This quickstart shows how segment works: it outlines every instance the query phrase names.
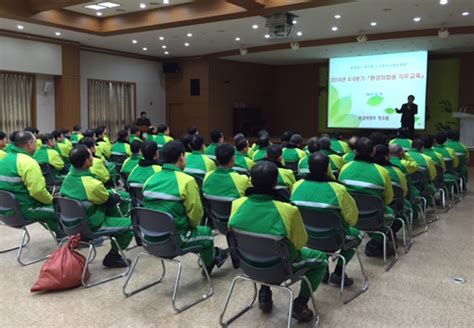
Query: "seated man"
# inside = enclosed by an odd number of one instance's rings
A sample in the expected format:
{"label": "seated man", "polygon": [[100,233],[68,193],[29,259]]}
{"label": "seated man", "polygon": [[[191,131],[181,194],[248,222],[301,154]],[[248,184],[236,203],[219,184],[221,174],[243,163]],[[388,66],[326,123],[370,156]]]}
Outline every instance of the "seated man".
{"label": "seated man", "polygon": [[7,191],[13,193],[19,203],[21,212],[27,221],[39,221],[45,223],[51,231],[55,232],[57,238],[61,238],[65,235],[60,229],[52,204],[52,197],[47,190],[45,181],[40,166],[32,157],[36,150],[37,142],[33,134],[29,132],[18,132],[15,136],[15,144],[11,146],[9,153],[1,160],[0,171],[0,190]]}
{"label": "seated man", "polygon": [[215,160],[215,152],[218,145],[223,143],[224,142],[224,138],[223,134],[221,130],[216,129],[212,131],[210,135],[212,143],[206,147],[205,151],[205,155],[206,155],[213,160]]}
{"label": "seated man", "polygon": [[424,143],[424,149],[423,153],[431,158],[436,166],[441,166],[443,169],[444,172],[446,169],[446,164],[443,155],[442,155],[434,150],[433,147],[434,143],[434,139],[432,135],[425,135],[420,138]]}
{"label": "seated man", "polygon": [[110,181],[111,175],[105,164],[104,160],[97,156],[95,142],[93,138],[85,137],[78,143],[87,147],[90,151],[93,157],[93,161],[90,170],[94,177],[106,185]]}
{"label": "seated man", "polygon": [[257,148],[254,149],[252,161],[257,162],[262,160],[265,160],[267,156],[267,147],[272,144],[271,143],[269,134],[266,131],[261,133],[257,141]]}
{"label": "seated man", "polygon": [[288,165],[285,163],[298,163],[302,158],[306,157],[306,153],[301,149],[303,138],[298,134],[293,134],[291,138],[290,137],[290,141],[284,149],[283,147],[282,160],[283,165]]}
{"label": "seated man", "polygon": [[[329,163],[329,157],[322,153],[316,152],[309,156],[309,168],[310,172],[304,179],[299,181],[293,186],[291,198],[291,202],[300,207],[308,207],[316,211],[336,210],[341,213],[342,223],[347,241],[357,240],[357,248],[362,240],[362,235],[359,230],[353,227],[358,221],[358,209],[354,200],[343,185],[332,181],[327,174]],[[339,259],[334,272],[330,276],[330,282],[340,286],[342,278],[342,260]],[[347,265],[355,254],[353,248],[340,252],[345,259]],[[353,284],[353,280],[345,275],[344,285],[349,286]]]}
{"label": "seated man", "polygon": [[345,163],[348,163],[354,160],[355,156],[355,152],[354,152],[356,141],[357,143],[358,137],[356,136],[352,136],[349,140],[348,145],[350,150],[344,156],[343,154],[343,159]]}
{"label": "seated man", "polygon": [[[448,173],[444,175],[450,175],[450,178],[456,179],[457,174],[455,173],[458,169],[459,165],[459,159],[454,150],[446,146],[445,144],[447,141],[447,135],[445,131],[441,131],[436,134],[435,138],[437,144],[433,148],[434,151],[440,154],[443,158],[446,164],[446,168]],[[449,169],[451,166],[451,170]]]}
{"label": "seated man", "polygon": [[23,130],[26,132],[29,132],[33,134],[35,137],[37,141],[37,149],[41,147],[42,145],[42,140],[38,137],[40,136],[39,132],[41,132],[36,128],[29,126],[31,127],[27,127]]}
{"label": "seated man", "polygon": [[136,140],[131,143],[131,147],[132,156],[126,159],[122,166],[120,173],[125,174],[127,177],[137,165],[142,158],[142,155],[140,154],[140,150],[142,146],[143,142],[141,142],[137,140]]}
{"label": "seated man", "polygon": [[53,136],[56,142],[56,149],[61,156],[63,160],[65,163],[69,163],[69,153],[72,149],[72,145],[69,141],[65,141],[67,140],[64,135],[64,131],[61,129],[59,129],[52,132],[52,136]]}
{"label": "seated man", "polygon": [[140,130],[138,127],[134,126],[130,127],[130,144],[132,144],[136,141],[140,143],[140,144],[143,143],[142,135]]}
{"label": "seated man", "polygon": [[185,167],[184,146],[180,141],[172,141],[165,144],[161,151],[162,159],[165,163],[162,170],[154,175],[146,181],[143,189],[144,199],[144,207],[166,212],[173,216],[176,221],[177,230],[180,235],[181,245],[184,248],[199,245],[203,246],[200,252],[205,267],[210,274],[216,264],[219,268],[224,263],[228,254],[222,251],[218,248],[214,248],[214,244],[211,229],[206,226],[198,226],[204,214],[203,208],[197,183],[193,177],[186,174],[182,171]]}
{"label": "seated man", "polygon": [[56,149],[56,145],[55,138],[50,134],[44,134],[41,138],[42,142],[42,146],[38,149],[36,151],[33,157],[40,165],[45,164],[49,164],[56,179],[63,180],[62,174],[66,174],[68,171],[64,172],[65,164],[60,155]]}
{"label": "seated man", "polygon": [[[124,232],[119,233],[115,237],[121,250],[127,249],[133,236],[130,217],[121,217],[116,209],[116,205],[120,203],[120,195],[106,190],[102,182],[96,179],[94,175],[89,170],[93,163],[92,152],[84,145],[77,145],[70,153],[70,161],[72,165],[72,170],[65,178],[60,191],[61,196],[79,201],[83,204],[92,231],[96,231],[102,228],[112,229],[117,228],[124,228]],[[112,247],[103,260],[103,265],[112,268],[117,268],[126,267],[127,263],[120,255],[114,243],[112,243]]]}
{"label": "seated man", "polygon": [[335,153],[331,148],[331,140],[327,137],[322,137],[319,141],[321,149],[320,152],[321,152],[328,156],[330,161],[330,167],[332,172],[339,172],[344,165],[345,164],[343,158]]}
{"label": "seated man", "polygon": [[309,157],[313,154],[320,151],[320,147],[319,138],[317,137],[313,137],[308,140],[308,141],[306,149],[307,148],[308,155],[304,158],[299,161],[298,166],[299,175],[304,175],[309,173]]}
{"label": "seated man", "polygon": [[377,131],[373,132],[367,137],[373,142],[374,146],[376,146],[380,144],[386,145],[387,143],[387,137],[384,133]]}
{"label": "seated man", "polygon": [[5,150],[8,144],[7,135],[2,131],[0,131],[0,160],[4,158],[7,154]]}
{"label": "seated man", "polygon": [[95,135],[97,146],[97,150],[96,148],[97,153],[96,155],[100,157],[104,157],[106,161],[110,158],[112,145],[107,142],[104,138],[105,138],[105,128],[101,127],[98,127],[95,131]]}
{"label": "seated man", "polygon": [[390,139],[389,145],[395,144],[399,145],[406,151],[407,151],[412,148],[412,141],[409,137],[409,133],[407,129],[405,128],[400,128],[397,132],[397,137],[391,140]]}
{"label": "seated man", "polygon": [[409,156],[401,146],[396,144],[393,144],[389,146],[390,157],[390,161],[393,165],[397,167],[405,174],[413,174],[419,170],[418,164]]}
{"label": "seated man", "polygon": [[195,135],[192,139],[191,143],[192,153],[186,157],[186,166],[184,171],[189,174],[204,177],[206,173],[215,170],[215,165],[214,161],[207,156],[203,155],[204,146],[204,142],[203,138],[199,135]]}
{"label": "seated man", "polygon": [[158,145],[154,142],[146,142],[141,146],[143,157],[144,158],[140,160],[137,166],[133,169],[128,178],[127,181],[128,184],[133,187],[142,187],[145,183],[151,176],[157,172],[161,171],[162,167],[158,161],[159,156],[158,151]]}
{"label": "seated man", "polygon": [[234,170],[240,173],[246,173],[250,172],[251,168],[253,167],[254,163],[248,156],[249,144],[248,140],[244,137],[236,140],[235,145],[235,157]]}
{"label": "seated man", "polygon": [[342,140],[340,135],[338,134],[340,133],[335,133],[334,138],[331,138],[331,144],[330,148],[338,155],[342,157],[343,156],[349,152],[350,150],[348,143]]}
{"label": "seated man", "polygon": [[460,162],[458,167],[458,171],[464,179],[467,185],[469,175],[467,165],[470,160],[470,153],[465,144],[460,141],[459,131],[449,130],[447,133],[448,140],[445,144],[446,147],[453,149],[458,157]]}
{"label": "seated man", "polygon": [[288,131],[284,131],[281,137],[281,141],[280,145],[282,148],[283,149],[287,147],[290,143],[291,138],[295,133],[295,132],[287,130]]}
{"label": "seated man", "polygon": [[131,147],[129,141],[129,136],[127,130],[120,130],[117,135],[117,140],[113,145],[111,148],[111,155],[124,155],[128,157],[132,156]]}
{"label": "seated man", "polygon": [[[248,155],[251,159],[255,161],[254,158],[255,153],[258,149],[259,150],[258,140],[259,140],[265,135],[269,135],[268,131],[264,130],[259,130],[257,134],[257,142],[253,143],[251,147],[249,148]],[[265,156],[262,157],[265,158]]]}
{"label": "seated man", "polygon": [[71,135],[71,139],[70,140],[73,145],[79,144],[78,143],[83,137],[82,133],[81,132],[81,126],[78,124],[77,124],[73,126],[73,131]]}
{"label": "seated man", "polygon": [[[290,204],[277,201],[272,199],[278,178],[278,168],[273,162],[263,161],[255,164],[251,171],[251,176],[254,192],[248,197],[243,197],[233,201],[231,215],[228,225],[230,229],[236,229],[253,233],[264,234],[285,237],[288,241],[295,271],[304,268],[309,268],[306,275],[312,286],[302,282],[299,295],[294,301],[292,317],[301,322],[310,322],[313,317],[313,312],[309,309],[307,304],[313,292],[317,290],[327,268],[327,256],[322,252],[304,247],[308,238],[299,210]],[[259,307],[265,314],[272,311],[272,293],[269,287],[262,286],[259,293]]]}
{"label": "seated man", "polygon": [[220,144],[216,150],[216,159],[219,165],[219,167],[213,171],[207,173],[204,179],[203,186],[203,193],[206,195],[218,197],[223,199],[232,200],[244,196],[246,190],[251,186],[247,176],[238,174],[237,172],[233,171],[235,160],[234,147],[229,144]]}
{"label": "seated man", "polygon": [[407,152],[410,157],[418,164],[419,170],[423,172],[425,179],[425,189],[430,195],[434,196],[436,192],[436,189],[433,184],[437,176],[437,173],[435,165],[432,159],[428,156],[424,154],[424,143],[422,139],[417,139],[412,142],[412,148]]}
{"label": "seated man", "polygon": [[286,189],[291,190],[292,187],[296,180],[294,174],[292,170],[285,167],[282,163],[282,149],[280,145],[273,144],[273,145],[268,146],[267,151],[267,155],[266,160],[274,163],[278,168],[278,179],[276,189]]}
{"label": "seated man", "polygon": [[[381,198],[385,204],[385,227],[380,231],[386,234],[388,233],[387,226],[391,226],[393,222],[394,216],[393,210],[389,206],[393,200],[393,189],[390,174],[386,169],[372,162],[372,157],[374,154],[374,145],[372,141],[364,137],[358,139],[355,149],[355,160],[345,165],[341,171],[338,180],[345,185],[350,193],[357,193],[373,195]],[[365,254],[370,257],[379,256],[383,256],[383,241],[381,236],[377,234],[369,234],[371,239],[367,244],[365,250]],[[387,254],[394,254],[392,246],[387,246]]]}
{"label": "seated man", "polygon": [[160,149],[168,142],[173,141],[173,138],[169,136],[170,132],[170,131],[169,127],[165,124],[160,124],[158,127],[157,131],[158,133],[155,137],[154,135],[154,140],[157,144],[159,149]]}

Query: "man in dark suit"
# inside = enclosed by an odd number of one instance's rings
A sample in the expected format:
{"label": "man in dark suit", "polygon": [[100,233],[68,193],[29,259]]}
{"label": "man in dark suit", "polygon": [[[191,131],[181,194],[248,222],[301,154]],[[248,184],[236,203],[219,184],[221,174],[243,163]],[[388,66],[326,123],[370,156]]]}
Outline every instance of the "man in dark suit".
{"label": "man in dark suit", "polygon": [[144,111],[140,113],[140,118],[137,119],[136,125],[141,128],[147,127],[151,126],[151,122],[150,121],[147,117],[147,113]]}
{"label": "man in dark suit", "polygon": [[409,133],[410,138],[413,139],[414,137],[414,130],[415,116],[418,112],[418,107],[414,102],[415,98],[413,95],[409,95],[411,96],[408,96],[408,103],[403,104],[401,109],[396,109],[396,113],[401,114],[402,114],[401,121],[401,127],[407,129]]}

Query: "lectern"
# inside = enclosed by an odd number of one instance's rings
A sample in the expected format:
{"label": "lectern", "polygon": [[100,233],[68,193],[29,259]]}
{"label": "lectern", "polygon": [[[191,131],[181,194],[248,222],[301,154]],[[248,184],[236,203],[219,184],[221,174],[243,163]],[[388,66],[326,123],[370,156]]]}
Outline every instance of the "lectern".
{"label": "lectern", "polygon": [[466,112],[455,112],[452,117],[460,119],[460,139],[467,147],[468,148],[472,150],[474,149],[474,114],[473,114]]}

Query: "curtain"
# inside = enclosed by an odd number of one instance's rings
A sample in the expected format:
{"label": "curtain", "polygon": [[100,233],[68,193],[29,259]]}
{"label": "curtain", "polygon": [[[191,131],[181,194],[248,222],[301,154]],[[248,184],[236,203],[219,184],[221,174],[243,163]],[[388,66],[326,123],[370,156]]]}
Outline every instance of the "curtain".
{"label": "curtain", "polygon": [[32,108],[33,86],[33,76],[28,74],[10,73],[0,72],[0,130],[9,133],[16,131],[22,130],[27,127],[32,126]]}
{"label": "curtain", "polygon": [[134,85],[130,83],[115,82],[94,80],[88,80],[88,95],[89,117],[89,127],[94,128],[104,124],[108,128],[110,136],[115,139],[116,133],[127,125],[132,125],[134,118],[133,112],[135,112],[134,105]]}

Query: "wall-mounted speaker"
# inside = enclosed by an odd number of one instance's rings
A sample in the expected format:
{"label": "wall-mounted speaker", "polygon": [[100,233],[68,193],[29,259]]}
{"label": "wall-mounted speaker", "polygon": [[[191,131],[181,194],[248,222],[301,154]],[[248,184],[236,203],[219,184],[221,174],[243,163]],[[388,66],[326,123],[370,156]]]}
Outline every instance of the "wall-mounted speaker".
{"label": "wall-mounted speaker", "polygon": [[164,63],[162,67],[163,67],[163,73],[167,74],[174,73],[178,73],[179,71],[179,65],[176,63]]}

